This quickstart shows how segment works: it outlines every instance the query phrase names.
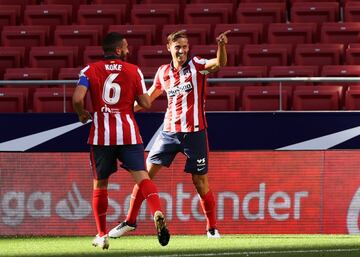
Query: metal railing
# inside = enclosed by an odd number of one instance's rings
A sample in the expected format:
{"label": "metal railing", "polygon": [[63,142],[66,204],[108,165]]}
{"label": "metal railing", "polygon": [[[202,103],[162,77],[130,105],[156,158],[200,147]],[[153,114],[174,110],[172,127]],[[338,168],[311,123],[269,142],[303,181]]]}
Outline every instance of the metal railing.
{"label": "metal railing", "polygon": [[[210,84],[221,83],[239,83],[243,84],[250,83],[272,83],[279,82],[279,93],[282,92],[282,83],[286,82],[289,83],[297,83],[302,82],[306,83],[317,82],[317,83],[332,82],[351,83],[358,82],[360,83],[360,77],[276,77],[272,78],[269,77],[265,78],[207,78],[207,82]],[[66,112],[66,102],[65,93],[67,85],[72,85],[76,84],[79,80],[4,80],[0,81],[0,85],[31,85],[63,85],[64,89],[64,112]],[[283,110],[282,109],[282,94],[280,93],[279,96],[279,111]],[[149,84],[153,82],[153,79],[145,79],[145,83]]]}

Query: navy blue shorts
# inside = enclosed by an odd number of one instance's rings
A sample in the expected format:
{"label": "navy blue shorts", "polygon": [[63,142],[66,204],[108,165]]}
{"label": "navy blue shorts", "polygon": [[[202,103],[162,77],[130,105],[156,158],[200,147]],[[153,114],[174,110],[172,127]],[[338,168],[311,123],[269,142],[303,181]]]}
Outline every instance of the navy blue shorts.
{"label": "navy blue shorts", "polygon": [[91,165],[93,172],[94,178],[99,180],[102,179],[106,179],[110,177],[110,175],[118,170],[117,161],[118,159],[121,163],[121,167],[127,170],[131,170],[136,171],[145,170],[144,153],[144,148],[143,144],[138,144],[134,145],[120,145],[116,146],[90,145],[90,155]]}
{"label": "navy blue shorts", "polygon": [[147,161],[151,163],[169,167],[174,159],[176,154],[180,152],[184,154],[187,158],[184,171],[190,173],[200,175],[206,174],[208,170],[208,150],[207,135],[206,130],[195,132],[169,132],[161,131],[150,151]]}

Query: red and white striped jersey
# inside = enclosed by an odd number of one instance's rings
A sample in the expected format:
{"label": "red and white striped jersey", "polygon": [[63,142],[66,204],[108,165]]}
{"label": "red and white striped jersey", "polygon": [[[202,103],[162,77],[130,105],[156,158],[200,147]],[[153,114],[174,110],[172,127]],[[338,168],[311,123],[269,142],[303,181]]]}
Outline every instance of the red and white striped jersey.
{"label": "red and white striped jersey", "polygon": [[207,126],[204,107],[204,96],[206,88],[206,80],[205,75],[209,73],[205,69],[206,60],[195,56],[187,61],[182,67],[181,69],[177,70],[173,67],[172,63],[160,66],[155,76],[154,83],[155,87],[164,91],[167,93],[168,105],[165,116],[164,123],[164,131],[175,132],[193,132],[205,129]]}
{"label": "red and white striped jersey", "polygon": [[93,120],[89,136],[88,143],[94,145],[115,145],[138,144],[142,144],[142,139],[140,135],[138,126],[134,117],[133,107],[136,97],[147,92],[142,73],[138,67],[118,59],[110,59],[93,63],[85,67],[80,73],[80,78],[78,84],[88,87],[90,93],[94,111]]}

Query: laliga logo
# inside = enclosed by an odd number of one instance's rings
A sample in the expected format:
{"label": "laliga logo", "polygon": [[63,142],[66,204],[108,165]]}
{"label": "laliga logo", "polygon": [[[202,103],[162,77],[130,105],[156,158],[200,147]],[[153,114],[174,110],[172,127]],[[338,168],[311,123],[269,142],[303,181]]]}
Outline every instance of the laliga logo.
{"label": "laliga logo", "polygon": [[348,209],[347,216],[347,227],[349,234],[360,234],[359,224],[360,204],[360,187],[359,187],[356,192],[351,201],[350,205]]}
{"label": "laliga logo", "polygon": [[104,105],[101,109],[101,112],[106,113],[111,113],[111,109],[109,107],[108,108],[106,104],[105,107]]}

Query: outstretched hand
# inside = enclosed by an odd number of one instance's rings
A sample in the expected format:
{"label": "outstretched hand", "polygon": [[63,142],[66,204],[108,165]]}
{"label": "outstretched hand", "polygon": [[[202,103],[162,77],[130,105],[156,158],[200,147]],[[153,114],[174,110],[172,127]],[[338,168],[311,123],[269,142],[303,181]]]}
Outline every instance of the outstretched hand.
{"label": "outstretched hand", "polygon": [[217,43],[221,45],[224,45],[228,43],[228,39],[226,35],[232,31],[230,30],[228,30],[224,32],[219,35],[216,39]]}

